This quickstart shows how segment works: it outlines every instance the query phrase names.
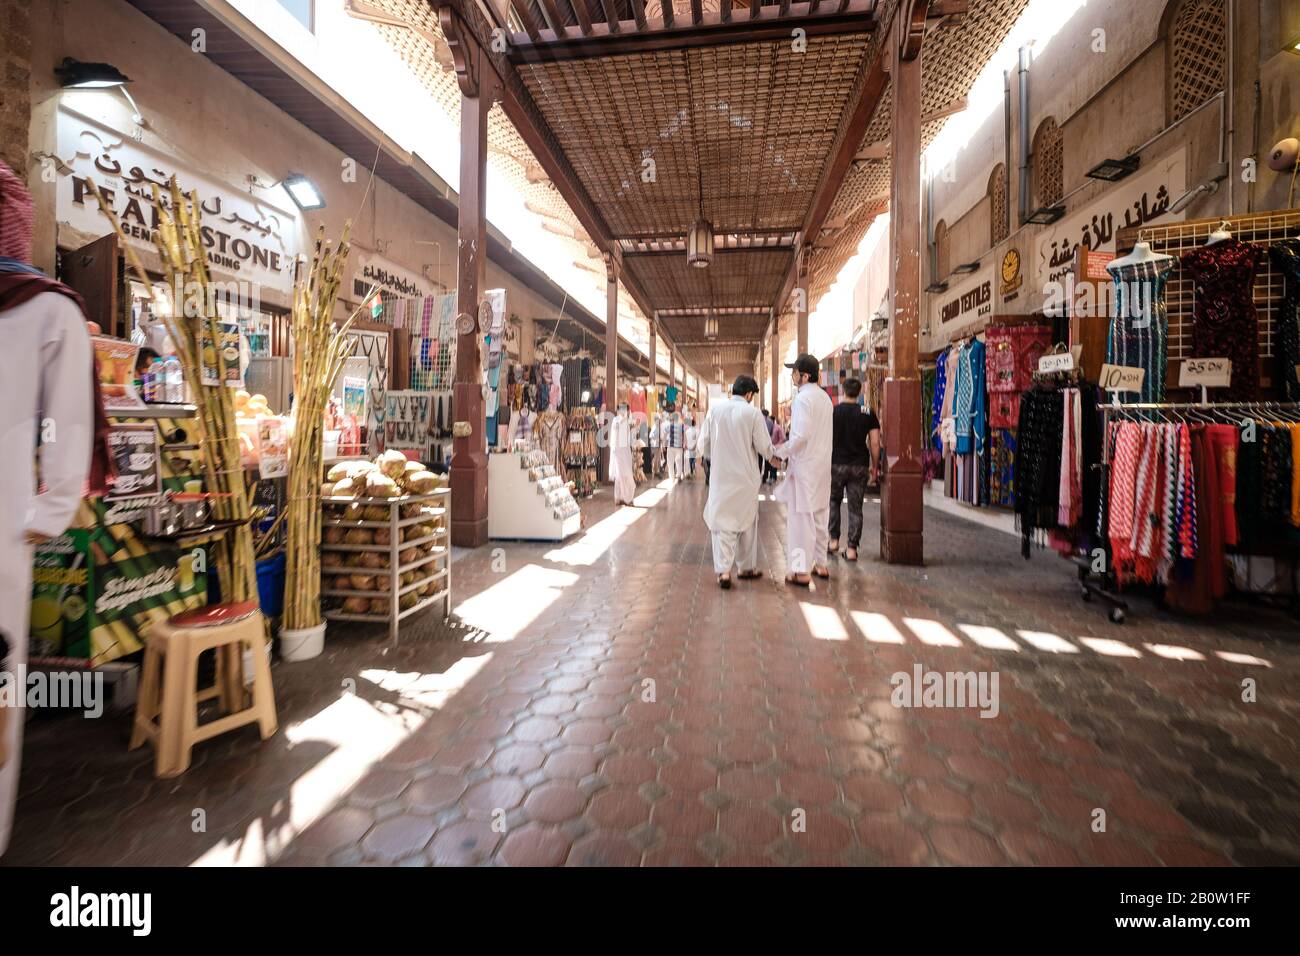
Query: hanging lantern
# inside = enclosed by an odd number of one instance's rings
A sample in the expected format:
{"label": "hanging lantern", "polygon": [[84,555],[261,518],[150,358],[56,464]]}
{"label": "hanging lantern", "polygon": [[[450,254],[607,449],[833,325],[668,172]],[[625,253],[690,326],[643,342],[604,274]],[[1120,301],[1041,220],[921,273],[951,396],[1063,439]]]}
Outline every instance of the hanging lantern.
{"label": "hanging lantern", "polygon": [[688,263],[695,267],[704,268],[709,266],[713,257],[714,247],[714,238],[711,224],[701,217],[690,229],[687,239],[687,253]]}
{"label": "hanging lantern", "polygon": [[705,322],[704,332],[706,339],[716,339],[718,335],[719,324],[716,316],[710,313]]}
{"label": "hanging lantern", "polygon": [[715,367],[721,368],[722,362],[720,350],[714,349],[712,361]]}

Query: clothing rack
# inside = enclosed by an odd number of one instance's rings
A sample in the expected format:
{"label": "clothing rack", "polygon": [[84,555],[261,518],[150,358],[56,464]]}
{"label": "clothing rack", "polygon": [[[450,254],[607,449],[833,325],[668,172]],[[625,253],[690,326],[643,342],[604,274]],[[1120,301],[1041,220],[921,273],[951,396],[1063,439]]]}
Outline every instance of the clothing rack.
{"label": "clothing rack", "polygon": [[[1100,467],[1103,493],[1109,496],[1111,459],[1110,424],[1117,419],[1151,421],[1153,414],[1188,412],[1222,416],[1221,424],[1241,425],[1241,417],[1228,413],[1250,411],[1260,418],[1271,418],[1278,412],[1300,417],[1300,403],[1260,401],[1252,402],[1202,402],[1118,403],[1100,404],[1103,417],[1102,462],[1095,467]],[[1091,556],[1076,556],[1073,560],[1077,567],[1082,599],[1088,601],[1095,597],[1109,605],[1111,622],[1124,623],[1129,604],[1112,588],[1114,581],[1108,539],[1103,534],[1101,543],[1106,550],[1106,570],[1095,573]],[[1093,583],[1094,578],[1102,583]]]}

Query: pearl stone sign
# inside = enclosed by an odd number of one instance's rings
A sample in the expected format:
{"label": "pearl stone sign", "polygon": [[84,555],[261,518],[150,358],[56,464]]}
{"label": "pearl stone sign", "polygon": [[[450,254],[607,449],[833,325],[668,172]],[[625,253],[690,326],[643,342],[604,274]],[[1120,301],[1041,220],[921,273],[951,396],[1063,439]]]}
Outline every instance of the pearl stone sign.
{"label": "pearl stone sign", "polygon": [[299,249],[297,216],[262,199],[262,192],[252,194],[216,180],[65,107],[57,115],[57,157],[72,171],[58,176],[56,210],[59,223],[85,236],[103,236],[113,231],[89,185],[94,182],[118,218],[130,245],[146,252],[155,252],[153,237],[160,218],[154,204],[154,185],[162,191],[164,206],[168,205],[169,182],[174,174],[183,193],[197,191],[202,211],[200,231],[213,279],[246,283],[252,288],[242,298],[254,299],[260,286],[288,294],[292,290],[295,258]]}

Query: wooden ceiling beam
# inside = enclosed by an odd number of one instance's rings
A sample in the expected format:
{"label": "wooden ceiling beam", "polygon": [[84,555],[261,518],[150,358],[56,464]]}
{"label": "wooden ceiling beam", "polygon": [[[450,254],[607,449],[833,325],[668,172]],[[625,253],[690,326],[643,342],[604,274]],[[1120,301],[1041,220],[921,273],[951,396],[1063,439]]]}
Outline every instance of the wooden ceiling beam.
{"label": "wooden ceiling beam", "polygon": [[[696,26],[700,25],[703,15],[701,0],[691,0],[690,6],[691,6],[692,23]],[[666,3],[671,3],[671,0],[662,0]]]}
{"label": "wooden ceiling beam", "polygon": [[757,20],[760,15],[762,4],[761,0],[749,0],[749,20]]}
{"label": "wooden ceiling beam", "polygon": [[586,0],[570,0],[571,5],[579,22],[579,29],[583,36],[591,36],[593,25],[587,5]]}
{"label": "wooden ceiling beam", "polygon": [[614,0],[601,0],[608,28],[611,33],[616,34],[620,33],[621,29],[620,23],[614,3]]}
{"label": "wooden ceiling beam", "polygon": [[634,18],[638,31],[645,31],[647,28],[647,21],[645,13],[645,0],[630,0]]}
{"label": "wooden ceiling beam", "polygon": [[550,28],[557,36],[564,37],[568,35],[566,26],[556,4],[556,0],[539,0],[539,4],[544,16],[548,23]]}
{"label": "wooden ceiling beam", "polygon": [[720,19],[724,22],[730,22],[732,10],[732,0],[721,0],[720,7]]}
{"label": "wooden ceiling beam", "polygon": [[541,29],[528,5],[526,0],[510,0],[511,6],[522,23],[529,38],[533,42],[539,42],[541,37]]}
{"label": "wooden ceiling beam", "polygon": [[[879,25],[874,14],[875,0],[847,0],[841,10],[830,12],[822,9],[815,17],[810,14],[811,0],[790,1],[788,15],[782,15],[778,6],[752,6],[750,19],[724,18],[722,11],[701,11],[699,18],[674,20],[670,0],[665,0],[662,20],[647,18],[644,30],[635,20],[592,23],[590,35],[561,37],[553,30],[543,29],[538,40],[518,34],[513,35],[507,56],[514,64],[552,62],[587,58],[650,53],[694,47],[788,39],[792,26],[798,26],[808,37],[872,33]],[[601,0],[612,9],[614,0]]]}

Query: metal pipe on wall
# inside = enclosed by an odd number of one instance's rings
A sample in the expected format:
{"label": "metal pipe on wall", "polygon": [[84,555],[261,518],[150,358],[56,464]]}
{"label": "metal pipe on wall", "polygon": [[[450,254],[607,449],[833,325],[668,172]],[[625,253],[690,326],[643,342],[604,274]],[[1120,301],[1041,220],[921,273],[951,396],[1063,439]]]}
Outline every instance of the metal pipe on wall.
{"label": "metal pipe on wall", "polygon": [[1009,201],[1011,188],[1011,141],[1012,137],[1011,116],[1011,88],[1010,71],[1004,70],[1004,168],[1003,172],[1004,186],[1004,217],[1008,220],[999,225],[1005,228],[1007,233],[1010,233],[1010,205]]}
{"label": "metal pipe on wall", "polygon": [[[1226,0],[1226,59],[1224,127],[1224,136],[1226,144],[1221,140],[1220,165],[1227,163],[1228,157],[1235,154],[1235,105],[1234,101],[1235,85],[1235,0]],[[1230,176],[1228,192],[1228,216],[1234,215],[1235,177]]]}
{"label": "metal pipe on wall", "polygon": [[1020,135],[1019,150],[1020,165],[1019,170],[1019,218],[1022,225],[1028,217],[1030,201],[1029,140],[1029,76],[1031,57],[1031,48],[1023,45],[1019,50],[1018,84],[1019,100],[1019,131]]}

